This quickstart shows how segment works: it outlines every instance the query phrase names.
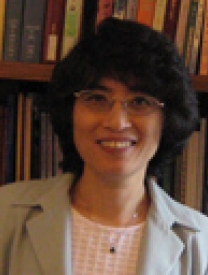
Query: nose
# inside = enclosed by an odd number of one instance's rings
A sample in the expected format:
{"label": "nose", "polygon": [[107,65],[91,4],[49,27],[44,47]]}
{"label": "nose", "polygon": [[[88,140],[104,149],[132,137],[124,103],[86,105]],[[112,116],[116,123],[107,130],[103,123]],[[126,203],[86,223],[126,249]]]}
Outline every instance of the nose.
{"label": "nose", "polygon": [[104,127],[114,131],[122,131],[124,130],[132,127],[131,121],[126,109],[125,106],[123,106],[122,102],[115,102],[112,107],[110,111],[105,114],[105,116],[103,124]]}

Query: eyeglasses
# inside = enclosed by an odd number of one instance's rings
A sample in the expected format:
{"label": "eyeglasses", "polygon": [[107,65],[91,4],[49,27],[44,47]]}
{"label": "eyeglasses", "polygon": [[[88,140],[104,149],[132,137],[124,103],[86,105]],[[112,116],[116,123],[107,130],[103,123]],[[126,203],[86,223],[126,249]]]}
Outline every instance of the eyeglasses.
{"label": "eyeglasses", "polygon": [[111,97],[109,95],[107,92],[99,90],[82,90],[82,91],[74,93],[74,95],[85,107],[93,112],[98,113],[104,113],[110,111],[113,107],[116,102],[120,102],[121,103],[123,108],[130,114],[135,115],[145,115],[149,114],[153,112],[157,109],[161,109],[164,107],[164,103],[161,102],[154,98],[150,96],[134,93],[136,94],[123,101],[119,100],[115,100]]}

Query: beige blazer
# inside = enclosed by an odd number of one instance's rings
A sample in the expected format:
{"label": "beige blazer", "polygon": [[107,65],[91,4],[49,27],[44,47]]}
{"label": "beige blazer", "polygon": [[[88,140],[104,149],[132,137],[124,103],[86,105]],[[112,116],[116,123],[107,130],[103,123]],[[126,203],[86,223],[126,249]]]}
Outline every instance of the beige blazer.
{"label": "beige blazer", "polygon": [[[38,180],[13,184],[0,188],[0,275],[73,275],[73,268],[71,262],[71,230],[70,205],[67,193],[71,183],[71,175],[67,174],[55,178],[43,180]],[[146,224],[145,232],[141,247],[142,251],[142,256],[138,261],[138,275],[208,275],[208,218],[190,209],[175,202],[160,189],[155,182],[149,182],[149,188],[152,202]]]}

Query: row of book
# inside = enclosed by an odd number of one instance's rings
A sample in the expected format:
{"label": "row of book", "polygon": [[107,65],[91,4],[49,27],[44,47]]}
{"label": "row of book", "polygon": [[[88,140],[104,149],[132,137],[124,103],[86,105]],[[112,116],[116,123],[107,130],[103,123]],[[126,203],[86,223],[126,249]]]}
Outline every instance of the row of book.
{"label": "row of book", "polygon": [[166,192],[170,194],[170,196],[174,198],[178,201],[208,215],[208,175],[206,170],[207,164],[208,159],[207,158],[208,151],[207,118],[201,118],[200,124],[198,129],[192,134],[185,147],[181,154],[178,155],[171,163],[164,167],[163,175],[162,175],[159,183]]}
{"label": "row of book", "polygon": [[68,1],[66,0],[15,0],[1,0],[0,5],[1,14],[0,43],[1,44],[0,51],[1,60],[8,61],[15,61],[36,63],[45,62],[54,62],[64,55],[66,50],[69,46],[69,44],[73,45],[77,39],[79,32],[82,10],[82,1],[78,0],[77,1],[73,0]]}
{"label": "row of book", "polygon": [[0,60],[11,61],[33,62],[35,63],[56,62],[65,56],[67,52],[71,49],[80,37],[85,35],[96,28],[97,24],[107,17],[116,17],[121,19],[125,18],[143,23],[159,31],[163,32],[174,41],[180,53],[184,58],[186,65],[191,73],[207,75],[208,73],[208,0],[111,0],[17,0],[2,0],[0,3]]}
{"label": "row of book", "polygon": [[0,181],[0,185],[16,181],[32,179],[33,178],[41,178],[50,177],[61,173],[60,163],[62,159],[62,154],[58,142],[57,136],[53,133],[48,113],[40,107],[39,100],[39,95],[32,93],[13,92],[8,94],[7,96],[0,100]]}

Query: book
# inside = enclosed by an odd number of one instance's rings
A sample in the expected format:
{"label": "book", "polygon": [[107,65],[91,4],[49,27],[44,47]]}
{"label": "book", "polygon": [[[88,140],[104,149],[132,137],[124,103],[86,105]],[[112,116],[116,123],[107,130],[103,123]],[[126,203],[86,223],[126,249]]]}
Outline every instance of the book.
{"label": "book", "polygon": [[62,168],[61,170],[60,164],[63,158],[63,156],[60,146],[59,142],[58,137],[54,132],[53,135],[53,149],[54,147],[53,152],[54,152],[53,155],[53,166],[54,176],[58,175],[63,173]]}
{"label": "book", "polygon": [[175,39],[176,29],[178,21],[179,12],[181,3],[181,0],[168,0],[166,10],[164,22],[164,26],[163,31],[167,36],[169,36],[172,41],[176,40]]}
{"label": "book", "polygon": [[83,3],[82,13],[82,17],[80,31],[80,38],[83,38],[95,32],[95,25],[97,13],[98,0],[85,0]]}
{"label": "book", "polygon": [[189,12],[188,17],[187,27],[186,30],[185,41],[184,46],[183,55],[185,62],[186,67],[188,68],[189,64],[190,57],[194,34],[195,29],[196,25],[196,21],[198,8],[198,4],[200,0],[191,0]]}
{"label": "book", "polygon": [[189,73],[191,74],[195,74],[197,71],[198,60],[200,47],[201,37],[203,22],[203,17],[205,2],[205,0],[199,0],[198,4],[198,8],[196,18],[195,28],[194,31],[192,45],[190,52],[189,65],[188,63]]}
{"label": "book", "polygon": [[45,19],[44,31],[43,36],[43,48],[42,59],[43,63],[52,63],[56,62],[60,60],[61,53],[61,49],[63,30],[64,20],[65,8],[66,0],[60,0],[56,1],[52,0],[48,0],[47,5]]}
{"label": "book", "polygon": [[120,19],[125,19],[126,15],[126,9],[127,1],[125,0],[114,0],[113,10],[112,17],[114,17]]}
{"label": "book", "polygon": [[82,18],[83,0],[67,0],[65,12],[65,17],[63,33],[62,49],[61,53],[61,57],[64,58],[69,51],[71,50],[78,40],[80,36],[80,30]]}
{"label": "book", "polygon": [[176,26],[175,43],[177,48],[180,55],[182,56],[183,54],[184,45],[185,41],[185,35],[187,27],[188,16],[190,7],[190,4],[191,0],[182,0],[181,3],[178,19],[177,28]]}
{"label": "book", "polygon": [[16,126],[17,122],[16,118],[17,110],[17,92],[13,92],[18,89],[12,85],[13,87],[13,91],[8,91],[8,95],[6,97],[6,106],[7,110],[6,115],[6,122],[7,120],[6,127],[6,141],[5,145],[6,149],[5,156],[5,183],[10,183],[15,181],[15,151],[16,143],[15,145],[16,137],[16,130],[17,132]]}
{"label": "book", "polygon": [[201,47],[200,59],[199,72],[200,75],[208,75],[208,0],[206,0],[205,3],[204,17],[203,24],[202,36]]}
{"label": "book", "polygon": [[24,0],[18,0],[20,1],[12,0],[7,0],[6,4],[5,23],[4,43],[3,54],[3,60],[10,61],[17,61],[21,58],[20,57],[21,37],[22,33],[23,15],[24,5]]}
{"label": "book", "polygon": [[25,0],[24,17],[24,21],[22,31],[21,50],[20,59],[22,62],[39,63],[42,59],[42,44],[43,36],[44,22],[46,7],[46,0]]}
{"label": "book", "polygon": [[33,98],[32,115],[32,127],[31,144],[32,144],[31,151],[31,178],[33,179],[40,178],[40,173],[41,167],[40,162],[41,164],[41,125],[40,110],[38,101],[38,96],[37,94],[33,94]]}
{"label": "book", "polygon": [[22,176],[23,172],[22,161],[23,140],[23,129],[24,111],[24,106],[25,98],[22,92],[21,91],[18,95],[17,102],[17,118],[16,137],[16,142],[15,153],[16,157],[15,162],[15,181],[19,181],[23,179]]}
{"label": "book", "polygon": [[97,26],[101,21],[108,17],[111,17],[113,12],[113,0],[99,0],[97,6],[97,13],[95,25]]}
{"label": "book", "polygon": [[167,3],[167,0],[157,0],[155,4],[155,11],[153,19],[153,27],[152,25],[153,29],[154,29],[158,31],[163,31],[165,15]]}
{"label": "book", "polygon": [[23,113],[23,136],[22,145],[23,147],[22,152],[23,164],[22,172],[23,170],[22,178],[25,180],[29,180],[31,177],[31,151],[32,143],[31,145],[32,127],[32,113],[33,97],[32,93],[27,93],[25,96],[25,101]]}
{"label": "book", "polygon": [[3,58],[3,47],[4,37],[5,21],[5,16],[6,0],[1,0],[0,3],[0,60],[4,59]]}
{"label": "book", "polygon": [[0,186],[4,184],[5,182],[5,150],[6,132],[6,110],[4,104],[0,103],[0,138]]}
{"label": "book", "polygon": [[200,125],[198,141],[198,151],[197,178],[196,198],[196,208],[198,211],[202,211],[203,199],[203,190],[205,174],[205,158],[206,142],[207,135],[206,137],[207,127],[207,118],[201,118],[200,121]]}
{"label": "book", "polygon": [[146,25],[150,27],[154,26],[153,25],[153,20],[155,12],[155,10],[156,0],[150,0],[148,1],[144,0],[140,0],[139,3],[138,13],[137,17],[137,21]]}
{"label": "book", "polygon": [[40,158],[40,177],[43,178],[47,178],[47,114],[45,111],[41,111],[40,116],[40,135],[41,135],[40,140],[40,149],[41,153]]}
{"label": "book", "polygon": [[197,203],[196,198],[198,182],[197,173],[198,168],[199,148],[198,149],[199,143],[199,136],[198,131],[194,131],[188,141],[187,146],[187,168],[186,173],[185,192],[185,204],[190,207],[196,209],[196,205]]}
{"label": "book", "polygon": [[138,0],[129,0],[127,1],[126,12],[126,19],[130,20],[137,21],[138,7],[139,3]]}

